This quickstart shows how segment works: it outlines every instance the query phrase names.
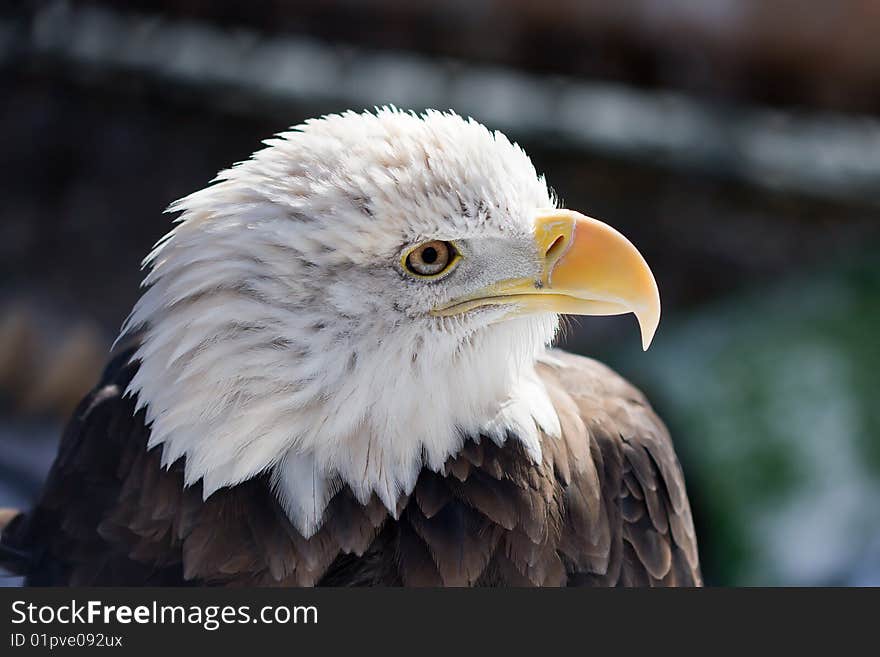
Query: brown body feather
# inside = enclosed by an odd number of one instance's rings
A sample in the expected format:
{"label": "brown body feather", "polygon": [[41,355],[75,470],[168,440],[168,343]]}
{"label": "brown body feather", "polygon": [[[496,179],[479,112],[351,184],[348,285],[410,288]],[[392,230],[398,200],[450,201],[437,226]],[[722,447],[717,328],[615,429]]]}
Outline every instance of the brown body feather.
{"label": "brown body feather", "polygon": [[543,462],[535,464],[514,439],[501,446],[475,435],[441,473],[423,471],[411,496],[401,500],[396,521],[375,498],[364,507],[344,487],[330,502],[322,529],[306,540],[290,524],[275,499],[265,475],[202,499],[201,485],[184,488],[181,462],[163,471],[158,450],[146,451],[148,432],[143,415],[123,393],[138,365],[127,363],[128,353],[111,363],[98,387],[82,402],[68,428],[39,503],[31,512],[16,517],[4,531],[0,559],[26,575],[30,585],[395,585],[418,586],[701,585],[697,549],[682,473],[666,429],[639,392],[602,364],[554,351],[556,364],[537,365],[561,419],[562,438],[543,437]]}

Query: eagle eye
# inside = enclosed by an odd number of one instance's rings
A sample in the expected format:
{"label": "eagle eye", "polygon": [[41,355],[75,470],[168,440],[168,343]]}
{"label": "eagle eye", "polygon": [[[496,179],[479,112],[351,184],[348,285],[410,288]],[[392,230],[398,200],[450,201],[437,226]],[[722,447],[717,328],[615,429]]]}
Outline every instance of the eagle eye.
{"label": "eagle eye", "polygon": [[437,277],[451,270],[460,258],[459,254],[454,245],[450,242],[434,240],[419,245],[409,251],[404,257],[402,263],[407,272],[419,278],[432,278]]}

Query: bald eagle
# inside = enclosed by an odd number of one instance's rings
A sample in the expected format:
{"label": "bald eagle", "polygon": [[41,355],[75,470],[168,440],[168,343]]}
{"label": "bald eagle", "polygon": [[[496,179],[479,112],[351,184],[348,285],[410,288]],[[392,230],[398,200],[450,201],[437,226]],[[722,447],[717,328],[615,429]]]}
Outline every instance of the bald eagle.
{"label": "bald eagle", "polygon": [[347,113],[311,120],[269,140],[250,159],[221,172],[213,184],[170,205],[177,223],[145,259],[144,291],[121,330],[130,347],[115,357],[69,423],[41,497],[33,509],[10,520],[2,536],[2,560],[32,585],[393,585],[418,586],[701,585],[696,542],[683,476],[667,431],[642,394],[600,362],[550,349],[562,313],[586,315],[636,314],[646,350],[659,323],[660,303],[655,278],[634,245],[607,224],[563,208],[521,147],[474,121],[432,110],[420,116],[389,108],[370,113]]}

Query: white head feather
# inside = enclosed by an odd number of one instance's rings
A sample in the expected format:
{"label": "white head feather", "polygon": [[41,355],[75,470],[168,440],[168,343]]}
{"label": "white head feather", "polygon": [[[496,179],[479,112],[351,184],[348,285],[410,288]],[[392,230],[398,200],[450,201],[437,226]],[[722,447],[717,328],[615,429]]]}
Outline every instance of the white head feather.
{"label": "white head feather", "polygon": [[[364,503],[375,492],[392,514],[400,495],[410,493],[423,466],[437,471],[468,437],[487,436],[499,442],[515,435],[536,459],[540,457],[539,427],[552,435],[559,432],[558,420],[532,365],[556,332],[557,316],[549,314],[508,319],[505,307],[489,307],[450,319],[427,314],[438,302],[486,284],[500,269],[529,276],[539,270],[537,254],[531,252],[533,210],[554,206],[556,201],[524,152],[501,134],[453,114],[430,112],[420,116],[385,108],[375,113],[333,115],[310,121],[272,139],[250,159],[220,173],[214,184],[171,205],[178,223],[145,260],[147,288],[123,328],[123,334],[142,329],[139,370],[130,386],[151,427],[150,447],[161,446],[165,466],[184,456],[187,485],[203,480],[204,495],[270,471],[278,496],[296,527],[307,537],[319,527],[326,503],[343,483]],[[436,239],[457,241],[466,256],[453,275],[428,283],[405,275],[400,266],[401,253],[417,243]]]}

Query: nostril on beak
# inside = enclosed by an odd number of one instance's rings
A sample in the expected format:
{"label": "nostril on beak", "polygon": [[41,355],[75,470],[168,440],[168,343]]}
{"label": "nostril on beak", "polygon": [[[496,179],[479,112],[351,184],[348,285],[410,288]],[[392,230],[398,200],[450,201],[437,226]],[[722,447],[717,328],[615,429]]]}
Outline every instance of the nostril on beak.
{"label": "nostril on beak", "polygon": [[566,250],[568,245],[568,237],[564,234],[559,234],[552,241],[547,248],[544,255],[544,276],[540,286],[542,289],[545,285],[549,287],[552,283],[552,273],[556,264],[560,259]]}
{"label": "nostril on beak", "polygon": [[541,261],[539,265],[541,269],[541,281],[547,287],[551,286],[552,273],[559,263],[563,262],[567,252],[575,243],[576,214],[562,210],[554,210],[554,211],[541,214],[535,219],[535,232],[534,237],[537,248],[537,256]]}
{"label": "nostril on beak", "polygon": [[566,245],[566,237],[563,235],[559,235],[550,245],[547,249],[544,256],[545,262],[552,262],[560,256],[564,250]]}

